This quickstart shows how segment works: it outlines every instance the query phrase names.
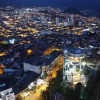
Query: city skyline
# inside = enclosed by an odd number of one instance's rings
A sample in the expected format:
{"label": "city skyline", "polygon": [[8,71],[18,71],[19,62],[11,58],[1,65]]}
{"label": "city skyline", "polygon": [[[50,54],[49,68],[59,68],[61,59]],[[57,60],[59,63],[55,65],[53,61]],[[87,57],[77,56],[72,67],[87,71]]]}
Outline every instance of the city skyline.
{"label": "city skyline", "polygon": [[0,59],[0,100],[100,100],[100,13],[99,8],[100,0],[83,0],[85,1],[77,0],[0,0]]}

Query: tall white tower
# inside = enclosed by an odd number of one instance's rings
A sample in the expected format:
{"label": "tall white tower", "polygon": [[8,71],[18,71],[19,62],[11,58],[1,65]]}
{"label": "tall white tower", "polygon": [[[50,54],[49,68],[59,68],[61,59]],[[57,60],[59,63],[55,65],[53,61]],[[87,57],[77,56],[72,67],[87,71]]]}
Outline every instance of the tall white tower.
{"label": "tall white tower", "polygon": [[57,26],[59,22],[59,18],[57,17],[56,17],[56,24]]}
{"label": "tall white tower", "polygon": [[70,19],[71,21],[74,20],[74,17],[72,13],[70,16]]}

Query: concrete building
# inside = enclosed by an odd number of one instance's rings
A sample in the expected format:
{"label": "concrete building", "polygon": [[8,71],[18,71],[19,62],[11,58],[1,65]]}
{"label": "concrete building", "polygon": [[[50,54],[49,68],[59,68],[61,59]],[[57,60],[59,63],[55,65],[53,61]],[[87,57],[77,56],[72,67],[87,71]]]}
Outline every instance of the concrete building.
{"label": "concrete building", "polygon": [[25,72],[30,71],[32,71],[38,74],[40,74],[40,69],[39,71],[40,67],[41,66],[32,65],[28,63],[23,62],[25,63],[23,63],[24,67],[24,70]]}
{"label": "concrete building", "polygon": [[13,92],[12,88],[10,88],[6,90],[0,92],[0,100],[15,100],[15,94]]}
{"label": "concrete building", "polygon": [[63,25],[64,27],[68,26],[68,22],[64,22]]}

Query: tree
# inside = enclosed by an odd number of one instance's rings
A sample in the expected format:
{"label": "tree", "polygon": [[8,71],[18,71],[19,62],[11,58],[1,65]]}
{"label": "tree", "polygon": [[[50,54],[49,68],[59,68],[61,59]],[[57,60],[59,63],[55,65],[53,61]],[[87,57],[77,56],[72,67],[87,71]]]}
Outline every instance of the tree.
{"label": "tree", "polygon": [[82,99],[84,100],[88,100],[88,93],[85,91],[83,91]]}
{"label": "tree", "polygon": [[99,97],[98,99],[99,95],[99,89],[97,88],[96,87],[93,91],[91,98],[91,100],[99,100]]}
{"label": "tree", "polygon": [[100,71],[97,71],[96,76],[96,77],[91,76],[90,78],[89,76],[89,79],[87,83],[87,87],[84,88],[83,95],[83,100],[99,100],[100,96]]}
{"label": "tree", "polygon": [[83,87],[81,83],[77,83],[75,87],[75,91],[74,89],[75,95],[75,100],[79,100],[81,95],[81,91],[82,87]]}
{"label": "tree", "polygon": [[77,100],[73,97],[76,96],[74,94],[74,90],[71,88],[67,87],[65,93],[66,91],[65,96],[65,100]]}

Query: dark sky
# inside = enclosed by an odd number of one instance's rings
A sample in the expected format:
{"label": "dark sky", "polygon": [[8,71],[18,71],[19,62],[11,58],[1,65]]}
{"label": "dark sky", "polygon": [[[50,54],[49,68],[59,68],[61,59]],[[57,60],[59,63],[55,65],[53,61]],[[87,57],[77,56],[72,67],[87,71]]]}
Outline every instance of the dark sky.
{"label": "dark sky", "polygon": [[30,5],[45,6],[49,6],[61,8],[68,7],[75,7],[79,9],[91,9],[95,10],[99,8],[100,4],[100,0],[0,0],[0,6],[11,5],[18,5],[25,4]]}

